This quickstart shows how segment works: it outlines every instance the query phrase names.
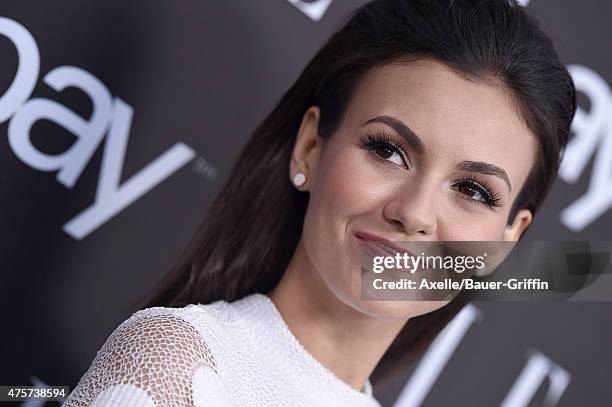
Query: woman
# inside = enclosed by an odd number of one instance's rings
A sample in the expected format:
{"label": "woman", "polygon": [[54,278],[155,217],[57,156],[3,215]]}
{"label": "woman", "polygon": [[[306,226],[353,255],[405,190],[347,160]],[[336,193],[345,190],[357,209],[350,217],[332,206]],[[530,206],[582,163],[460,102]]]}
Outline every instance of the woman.
{"label": "woman", "polygon": [[161,283],[155,297],[113,332],[67,401],[65,406],[106,405],[249,406],[271,405],[304,406],[376,406],[370,379],[376,383],[411,362],[464,304],[457,301],[363,301],[360,296],[359,254],[364,247],[386,244],[390,241],[517,241],[524,234],[554,180],[575,109],[575,89],[551,42],[524,9],[511,0],[376,0],[362,7],[319,51],[245,146],[229,179],[173,272]]}

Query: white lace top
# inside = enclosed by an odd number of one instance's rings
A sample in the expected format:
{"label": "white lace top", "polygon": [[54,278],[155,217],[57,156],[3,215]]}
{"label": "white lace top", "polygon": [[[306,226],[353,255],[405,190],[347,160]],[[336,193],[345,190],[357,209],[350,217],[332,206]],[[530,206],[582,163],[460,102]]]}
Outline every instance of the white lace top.
{"label": "white lace top", "polygon": [[93,362],[63,405],[64,407],[105,406],[182,406],[250,407],[259,406],[358,406],[379,407],[377,400],[373,397],[371,383],[367,381],[362,392],[356,390],[317,361],[299,342],[289,329],[273,302],[264,294],[252,294],[234,302],[218,301],[208,304],[191,304],[181,308],[153,307],[138,311],[118,326],[98,352]]}

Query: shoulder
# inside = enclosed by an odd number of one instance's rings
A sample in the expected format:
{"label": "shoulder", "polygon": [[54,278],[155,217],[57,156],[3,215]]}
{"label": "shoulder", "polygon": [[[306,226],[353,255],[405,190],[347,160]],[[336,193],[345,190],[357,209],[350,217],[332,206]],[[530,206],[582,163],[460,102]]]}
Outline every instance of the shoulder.
{"label": "shoulder", "polygon": [[118,352],[123,355],[141,356],[146,355],[151,362],[161,362],[171,356],[174,364],[181,364],[186,366],[198,363],[203,364],[215,370],[215,361],[208,343],[213,337],[209,335],[203,335],[203,331],[215,324],[214,319],[208,318],[203,310],[191,309],[191,305],[184,308],[171,308],[159,307],[149,308],[138,311],[119,325],[109,337],[99,353],[110,351],[115,356]]}
{"label": "shoulder", "polygon": [[[110,400],[107,405],[116,405],[118,395],[122,397],[134,397],[139,392],[144,392],[143,398],[157,405],[166,405],[171,400],[179,405],[193,405],[193,399],[202,396],[208,399],[223,397],[223,385],[218,381],[216,342],[220,340],[219,335],[223,336],[223,322],[219,320],[218,310],[224,308],[221,303],[205,306],[192,304],[181,308],[159,307],[147,308],[136,312],[118,326],[107,339],[97,354],[93,362],[67,401],[66,406],[90,405],[93,399],[97,399],[96,406],[105,404],[99,400]],[[209,394],[200,394],[204,387]],[[149,404],[137,404],[144,406]]]}

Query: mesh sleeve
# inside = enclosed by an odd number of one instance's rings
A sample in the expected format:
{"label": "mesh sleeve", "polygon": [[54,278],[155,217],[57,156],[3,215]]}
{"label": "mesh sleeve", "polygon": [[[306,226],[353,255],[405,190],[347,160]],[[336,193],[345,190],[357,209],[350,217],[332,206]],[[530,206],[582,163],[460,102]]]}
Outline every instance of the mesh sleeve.
{"label": "mesh sleeve", "polygon": [[155,406],[199,407],[204,406],[229,406],[227,394],[218,376],[217,367],[209,349],[196,329],[186,321],[176,315],[165,315],[147,314],[146,310],[142,310],[121,324],[108,338],[97,354],[91,365],[62,406],[67,407],[93,406],[97,407],[124,406],[150,407]]}

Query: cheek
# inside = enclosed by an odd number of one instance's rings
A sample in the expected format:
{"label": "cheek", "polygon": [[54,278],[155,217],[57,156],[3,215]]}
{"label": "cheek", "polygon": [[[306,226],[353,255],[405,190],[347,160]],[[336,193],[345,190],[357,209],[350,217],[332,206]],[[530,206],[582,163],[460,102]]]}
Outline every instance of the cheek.
{"label": "cheek", "polygon": [[506,225],[507,213],[482,213],[466,213],[466,211],[460,211],[455,208],[448,208],[440,217],[438,227],[438,239],[441,241],[496,241],[502,238]]}
{"label": "cheek", "polygon": [[311,188],[308,206],[304,222],[303,235],[304,245],[315,267],[331,285],[337,288],[352,280],[351,274],[358,270],[358,264],[349,251],[353,237],[348,231],[351,220],[366,215],[371,216],[378,206],[385,193],[385,187],[380,178],[375,176],[365,160],[365,152],[350,147],[338,151],[328,148],[319,160],[317,175]]}
{"label": "cheek", "polygon": [[329,232],[335,233],[335,238],[344,239],[347,226],[351,218],[366,214],[371,214],[378,206],[388,193],[388,188],[368,162],[365,152],[356,148],[346,148],[336,151],[331,148],[321,157],[316,182],[311,191],[309,211],[311,206],[314,217],[313,221]]}
{"label": "cheek", "polygon": [[456,194],[459,194],[455,191],[449,193],[447,199],[441,200],[442,206],[438,209],[438,240],[443,241],[498,241],[502,239],[506,230],[508,217],[515,198],[513,197],[505,197],[503,206],[491,209],[475,203],[465,201]]}
{"label": "cheek", "polygon": [[329,210],[329,215],[335,218],[339,216],[346,221],[348,217],[361,214],[370,211],[385,194],[385,184],[373,172],[364,159],[363,153],[357,151],[345,155],[340,159],[333,159],[326,161],[323,170],[323,177],[318,184],[318,191]]}

